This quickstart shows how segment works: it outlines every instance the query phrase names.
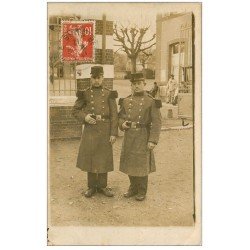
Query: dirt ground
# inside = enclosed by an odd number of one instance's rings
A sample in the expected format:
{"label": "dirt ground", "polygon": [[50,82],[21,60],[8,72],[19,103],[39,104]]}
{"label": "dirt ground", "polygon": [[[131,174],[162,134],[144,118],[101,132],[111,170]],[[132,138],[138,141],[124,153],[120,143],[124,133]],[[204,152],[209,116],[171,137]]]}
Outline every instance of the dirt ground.
{"label": "dirt ground", "polygon": [[157,171],[149,175],[149,181],[147,197],[144,201],[140,202],[136,201],[133,197],[128,199],[123,197],[123,193],[127,190],[129,183],[128,177],[119,171],[119,160],[122,141],[124,137],[119,137],[113,148],[114,155],[115,171],[109,174],[108,185],[111,186],[115,193],[115,197],[111,198],[106,197],[99,193],[91,198],[86,198],[81,194],[86,188],[86,173],[75,167],[80,140],[51,141],[50,145],[49,154],[50,162],[48,171],[50,195],[48,196],[49,210],[49,225],[58,226],[191,226],[193,222],[193,148],[192,129],[162,131],[159,143],[155,149],[156,163]]}

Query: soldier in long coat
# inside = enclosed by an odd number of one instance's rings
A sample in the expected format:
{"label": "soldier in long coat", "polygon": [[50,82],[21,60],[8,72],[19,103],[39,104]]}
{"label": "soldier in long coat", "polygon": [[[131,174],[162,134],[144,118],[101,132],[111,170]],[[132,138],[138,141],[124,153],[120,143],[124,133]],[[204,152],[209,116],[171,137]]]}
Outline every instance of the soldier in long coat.
{"label": "soldier in long coat", "polygon": [[118,121],[117,106],[115,98],[117,98],[117,91],[112,91],[102,86],[103,78],[103,67],[99,66],[95,66],[91,68],[91,86],[85,90],[77,92],[77,99],[73,108],[73,116],[84,125],[84,128],[79,149],[77,161],[77,167],[86,172],[87,172],[88,184],[88,188],[85,194],[86,197],[90,197],[97,191],[107,196],[111,197],[114,195],[111,189],[107,188],[107,173],[114,170],[112,146],[116,139],[118,132]]}
{"label": "soldier in long coat", "polygon": [[136,73],[131,75],[131,81],[132,95],[120,100],[119,102],[120,106],[119,117],[119,126],[121,130],[125,131],[120,160],[120,171],[128,175],[130,180],[130,186],[128,190],[124,195],[126,198],[136,195],[135,199],[140,201],[144,200],[146,195],[148,182],[148,174],[156,171],[153,149],[157,145],[159,138],[161,127],[161,116],[160,112],[161,102],[160,100],[156,100],[144,90],[145,83],[142,73]]}

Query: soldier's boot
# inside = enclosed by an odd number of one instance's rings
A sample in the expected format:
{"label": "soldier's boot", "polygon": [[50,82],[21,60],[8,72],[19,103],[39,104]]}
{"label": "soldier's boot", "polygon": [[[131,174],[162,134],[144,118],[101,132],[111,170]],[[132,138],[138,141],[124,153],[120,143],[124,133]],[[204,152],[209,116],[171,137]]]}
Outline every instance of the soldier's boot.
{"label": "soldier's boot", "polygon": [[107,187],[107,173],[100,173],[99,175],[98,173],[97,186],[97,191],[108,197],[112,197],[114,196],[114,192],[113,194],[112,189]]}
{"label": "soldier's boot", "polygon": [[103,194],[108,197],[113,197],[114,195],[114,194],[111,189],[112,188],[108,188],[107,187],[103,188],[98,188],[97,190],[98,192]]}
{"label": "soldier's boot", "polygon": [[89,172],[87,174],[88,188],[85,192],[81,193],[86,197],[89,198],[93,196],[96,192],[96,184],[97,174]]}
{"label": "soldier's boot", "polygon": [[138,192],[131,184],[127,192],[122,195],[126,198],[129,198],[135,196]]}
{"label": "soldier's boot", "polygon": [[92,197],[96,192],[96,188],[89,188],[89,189],[85,191],[84,196],[88,198]]}
{"label": "soldier's boot", "polygon": [[146,195],[142,194],[137,194],[135,198],[137,201],[143,201],[146,197]]}
{"label": "soldier's boot", "polygon": [[148,176],[143,176],[145,177],[137,177],[138,189],[138,193],[135,197],[136,200],[139,201],[143,201],[146,197],[147,190],[148,180]]}
{"label": "soldier's boot", "polygon": [[122,195],[126,198],[129,198],[137,194],[138,193],[137,184],[137,177],[135,176],[130,176],[129,174],[130,185],[128,191]]}

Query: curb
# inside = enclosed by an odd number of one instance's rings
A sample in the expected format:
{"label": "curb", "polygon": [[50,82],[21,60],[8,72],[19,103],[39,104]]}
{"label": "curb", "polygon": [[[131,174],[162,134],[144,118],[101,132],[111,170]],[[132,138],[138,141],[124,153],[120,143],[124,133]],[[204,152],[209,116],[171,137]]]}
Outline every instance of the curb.
{"label": "curb", "polygon": [[193,125],[190,125],[186,126],[182,126],[168,127],[162,127],[161,130],[162,131],[176,130],[180,130],[193,128]]}

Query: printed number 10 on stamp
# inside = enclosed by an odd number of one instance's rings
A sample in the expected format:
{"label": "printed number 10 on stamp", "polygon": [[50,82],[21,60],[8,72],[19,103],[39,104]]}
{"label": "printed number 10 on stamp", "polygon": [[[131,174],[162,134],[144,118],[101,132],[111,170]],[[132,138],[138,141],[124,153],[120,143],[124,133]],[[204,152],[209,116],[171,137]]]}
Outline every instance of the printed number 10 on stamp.
{"label": "printed number 10 on stamp", "polygon": [[62,36],[62,53],[61,55],[62,61],[69,61],[94,62],[94,41],[95,29],[95,25],[94,21],[63,21],[62,24],[61,34]]}

